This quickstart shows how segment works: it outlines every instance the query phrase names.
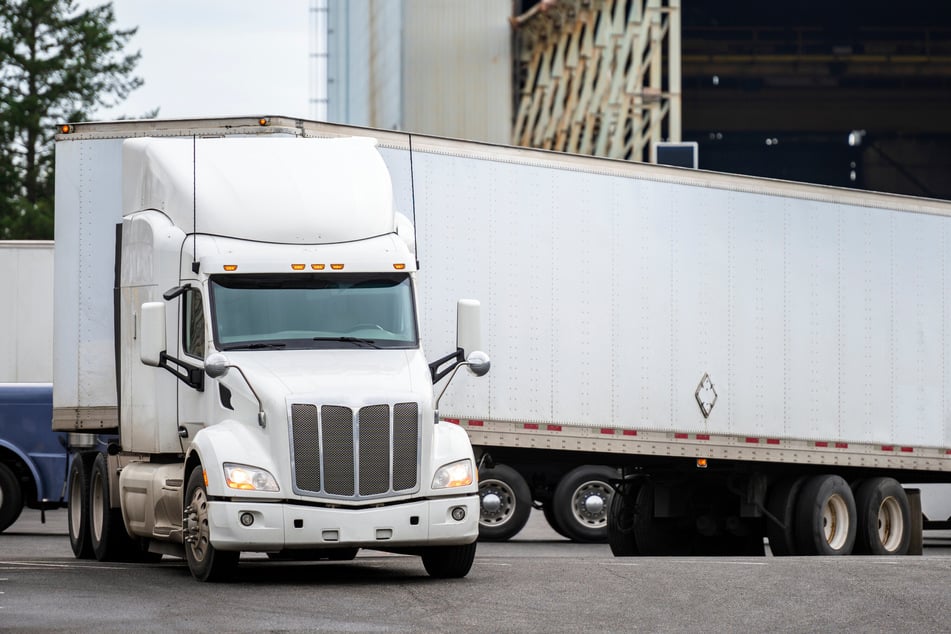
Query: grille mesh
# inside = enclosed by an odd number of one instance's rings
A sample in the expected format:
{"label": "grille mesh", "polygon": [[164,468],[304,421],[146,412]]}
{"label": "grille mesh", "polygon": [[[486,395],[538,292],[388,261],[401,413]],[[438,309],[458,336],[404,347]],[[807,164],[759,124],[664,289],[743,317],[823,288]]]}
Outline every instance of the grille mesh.
{"label": "grille mesh", "polygon": [[302,404],[291,404],[291,441],[294,454],[294,488],[303,494],[336,496],[349,498],[376,497],[407,492],[418,488],[420,427],[418,403],[369,404],[355,411],[347,406]]}

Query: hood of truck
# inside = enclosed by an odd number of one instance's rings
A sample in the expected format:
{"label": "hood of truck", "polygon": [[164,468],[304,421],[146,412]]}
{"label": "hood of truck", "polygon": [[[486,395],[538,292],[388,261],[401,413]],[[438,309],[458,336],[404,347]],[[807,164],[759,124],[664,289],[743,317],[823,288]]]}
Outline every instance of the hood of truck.
{"label": "hood of truck", "polygon": [[350,350],[305,350],[228,352],[229,363],[239,366],[256,390],[265,388],[270,400],[280,395],[302,395],[338,399],[351,396],[358,401],[381,394],[412,394],[424,404],[432,398],[432,387],[425,358],[419,349],[402,350],[354,349]]}

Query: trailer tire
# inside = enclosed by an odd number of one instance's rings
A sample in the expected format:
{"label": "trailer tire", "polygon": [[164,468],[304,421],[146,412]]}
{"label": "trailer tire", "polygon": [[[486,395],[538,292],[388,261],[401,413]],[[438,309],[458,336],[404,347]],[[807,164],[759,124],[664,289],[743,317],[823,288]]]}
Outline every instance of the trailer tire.
{"label": "trailer tire", "polygon": [[[774,556],[789,556],[797,554],[797,547],[794,530],[795,525],[797,497],[805,479],[801,477],[795,477],[782,480],[774,484],[770,489],[767,500],[767,510],[772,517],[766,517],[766,531],[770,549]],[[781,522],[782,526],[778,525],[773,518]]]}
{"label": "trailer tire", "polygon": [[552,529],[562,537],[568,538],[568,536],[557,522],[554,513],[553,502],[549,500],[549,502],[543,504],[542,511],[546,521]]}
{"label": "trailer tire", "polygon": [[639,485],[629,482],[624,485],[621,490],[617,490],[612,497],[607,519],[607,537],[609,546],[614,557],[634,556],[640,554],[635,539],[634,528],[636,501]]}
{"label": "trailer tire", "polygon": [[209,523],[208,496],[204,481],[202,465],[197,465],[190,473],[186,486],[184,515],[186,521],[183,527],[185,535],[185,554],[190,572],[198,581],[221,581],[230,575],[237,566],[240,555],[240,551],[220,551],[211,544]]}
{"label": "trailer tire", "polygon": [[70,545],[76,559],[92,559],[94,555],[90,537],[89,506],[89,481],[93,462],[98,454],[92,451],[87,451],[74,454],[68,476],[68,500],[67,517]]}
{"label": "trailer tire", "polygon": [[900,484],[894,479],[885,477],[876,477],[863,481],[857,489],[855,495],[858,521],[855,552],[861,554],[884,555],[904,555],[908,553],[911,537],[910,507],[906,493]]}
{"label": "trailer tire", "polygon": [[478,543],[474,543],[463,545],[430,547],[424,549],[421,556],[425,570],[431,577],[440,579],[457,578],[465,577],[469,572],[473,563]]}
{"label": "trailer tire", "polygon": [[556,521],[563,530],[566,536],[576,542],[603,543],[607,541],[607,518],[613,492],[610,482],[618,478],[617,470],[606,466],[584,465],[574,469],[561,478],[553,493],[553,513]]}
{"label": "trailer tire", "polygon": [[797,555],[847,555],[851,553],[856,539],[857,518],[855,501],[850,487],[844,479],[836,475],[819,475],[806,480],[798,496],[796,511],[795,533],[797,545]]}
{"label": "trailer tire", "polygon": [[692,553],[694,531],[676,518],[656,518],[654,514],[655,484],[651,482],[645,482],[637,493],[633,525],[636,548],[642,556],[656,556],[688,555]]}
{"label": "trailer tire", "polygon": [[485,541],[506,541],[519,532],[528,521],[532,507],[531,492],[524,478],[514,469],[503,464],[498,464],[493,467],[480,469],[479,476],[480,512],[479,527],[479,538]]}
{"label": "trailer tire", "polygon": [[20,484],[14,472],[6,464],[0,464],[0,532],[2,532],[14,523],[21,514],[23,507],[23,496]]}

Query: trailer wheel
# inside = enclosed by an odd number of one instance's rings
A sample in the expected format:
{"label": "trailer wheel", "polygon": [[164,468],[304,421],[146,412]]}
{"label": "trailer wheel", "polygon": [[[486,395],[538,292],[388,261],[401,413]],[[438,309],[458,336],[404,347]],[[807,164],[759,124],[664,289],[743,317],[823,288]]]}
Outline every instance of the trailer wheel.
{"label": "trailer wheel", "polygon": [[656,518],[654,514],[655,484],[651,482],[645,482],[637,493],[633,524],[636,549],[643,555],[656,556],[685,555],[692,553],[694,531],[676,518]]}
{"label": "trailer wheel", "polygon": [[0,532],[2,532],[14,523],[22,512],[23,504],[23,500],[22,491],[18,479],[12,470],[4,464],[0,464]]}
{"label": "trailer wheel", "polygon": [[93,462],[97,456],[96,452],[87,451],[74,454],[68,476],[68,506],[67,515],[70,544],[75,557],[79,559],[93,559],[93,549],[90,537],[89,518],[89,481]]}
{"label": "trailer wheel", "polygon": [[615,492],[612,498],[607,517],[607,538],[612,554],[616,557],[640,555],[635,539],[634,528],[636,501],[639,485],[629,481],[621,490]]}
{"label": "trailer wheel", "polygon": [[561,536],[568,538],[568,536],[558,523],[554,513],[553,502],[550,500],[542,505],[542,511],[546,521],[553,530]]}
{"label": "trailer wheel", "polygon": [[858,488],[855,495],[858,521],[855,553],[879,555],[904,555],[908,553],[911,536],[910,510],[906,493],[900,484],[892,478],[879,477],[866,480]]}
{"label": "trailer wheel", "polygon": [[767,501],[767,510],[772,517],[766,517],[766,531],[771,552],[775,556],[788,556],[797,554],[797,548],[794,531],[797,497],[805,478],[799,477],[782,480],[773,485],[770,489]]}
{"label": "trailer wheel", "polygon": [[423,550],[421,557],[425,569],[431,577],[441,579],[465,577],[469,572],[473,563],[478,543],[474,542],[470,544],[450,546],[428,547]]}
{"label": "trailer wheel", "polygon": [[553,510],[556,521],[570,539],[579,542],[607,542],[607,517],[613,491],[610,481],[618,478],[617,470],[604,466],[586,466],[576,467],[561,479],[555,489],[553,496]]}
{"label": "trailer wheel", "polygon": [[856,537],[856,505],[851,489],[844,479],[835,475],[821,475],[806,480],[799,494],[796,509],[795,535],[798,548],[797,553],[803,555],[846,555],[852,552]]}
{"label": "trailer wheel", "polygon": [[240,551],[220,551],[211,544],[210,537],[208,499],[202,468],[200,464],[192,470],[187,482],[185,500],[187,505],[184,511],[185,555],[190,571],[198,581],[219,581],[231,574],[239,561]]}
{"label": "trailer wheel", "polygon": [[528,520],[532,506],[531,493],[527,483],[517,471],[503,464],[498,464],[493,467],[480,469],[479,476],[480,512],[479,529],[479,538],[486,541],[504,541],[514,536],[524,527]]}

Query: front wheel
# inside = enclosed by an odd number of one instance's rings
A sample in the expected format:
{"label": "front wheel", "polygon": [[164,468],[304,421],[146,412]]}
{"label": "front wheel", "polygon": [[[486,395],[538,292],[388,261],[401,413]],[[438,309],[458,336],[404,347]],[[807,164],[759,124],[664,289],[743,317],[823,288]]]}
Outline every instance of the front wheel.
{"label": "front wheel", "polygon": [[503,541],[512,537],[520,531],[528,521],[532,506],[531,493],[527,483],[517,471],[503,464],[499,464],[491,468],[482,468],[479,473],[480,514],[479,527],[479,538],[485,541]]}
{"label": "front wheel", "polygon": [[428,574],[434,578],[463,578],[469,573],[474,560],[477,544],[474,542],[466,545],[431,547],[426,548],[421,555],[424,567]]}
{"label": "front wheel", "polygon": [[13,524],[22,512],[23,504],[22,492],[18,481],[13,471],[4,464],[0,464],[0,532],[2,532],[7,528]]}
{"label": "front wheel", "polygon": [[577,542],[607,542],[607,517],[613,491],[610,481],[618,478],[617,470],[603,466],[580,466],[566,474],[559,482],[555,489],[553,497],[553,511],[556,520],[566,536]]}
{"label": "front wheel", "polygon": [[210,536],[208,498],[202,468],[199,464],[192,471],[187,482],[185,498],[187,505],[184,511],[185,549],[186,559],[192,575],[199,581],[219,581],[229,576],[237,565],[240,554],[238,551],[220,551],[211,544]]}

